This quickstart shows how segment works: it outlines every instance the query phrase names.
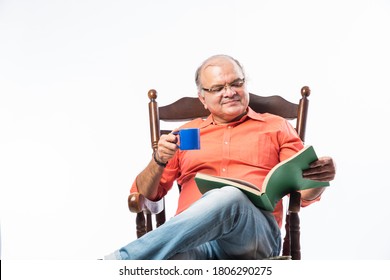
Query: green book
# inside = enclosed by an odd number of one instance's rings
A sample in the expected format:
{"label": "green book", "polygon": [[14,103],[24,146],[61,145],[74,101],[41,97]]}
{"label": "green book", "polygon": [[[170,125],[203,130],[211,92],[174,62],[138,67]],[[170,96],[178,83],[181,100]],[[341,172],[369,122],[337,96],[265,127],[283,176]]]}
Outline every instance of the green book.
{"label": "green book", "polygon": [[313,188],[329,186],[329,182],[320,182],[312,180],[304,179],[302,175],[303,170],[308,169],[310,164],[311,163],[318,159],[313,147],[310,145],[304,148],[291,157],[279,163],[270,170],[263,183],[261,190],[255,185],[245,181],[232,178],[209,175],[201,173],[197,173],[195,177],[196,184],[202,194],[212,189],[227,186],[233,186],[241,189],[256,206],[267,211],[273,211],[278,201],[293,190],[303,190]]}

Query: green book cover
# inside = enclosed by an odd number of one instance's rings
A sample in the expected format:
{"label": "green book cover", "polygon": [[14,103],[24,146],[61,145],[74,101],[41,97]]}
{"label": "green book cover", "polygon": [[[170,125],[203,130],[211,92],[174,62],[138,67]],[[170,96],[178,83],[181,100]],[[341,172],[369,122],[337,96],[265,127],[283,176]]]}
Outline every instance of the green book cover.
{"label": "green book cover", "polygon": [[302,176],[302,171],[309,168],[310,163],[318,159],[313,147],[314,146],[309,145],[288,159],[285,160],[276,165],[268,174],[265,179],[261,190],[256,186],[250,183],[238,179],[209,175],[201,173],[196,173],[195,180],[199,189],[202,194],[214,188],[220,188],[224,186],[233,186],[241,189],[256,206],[267,211],[273,211],[278,201],[293,190],[301,190],[313,188],[329,186],[329,182],[321,182],[305,179]]}

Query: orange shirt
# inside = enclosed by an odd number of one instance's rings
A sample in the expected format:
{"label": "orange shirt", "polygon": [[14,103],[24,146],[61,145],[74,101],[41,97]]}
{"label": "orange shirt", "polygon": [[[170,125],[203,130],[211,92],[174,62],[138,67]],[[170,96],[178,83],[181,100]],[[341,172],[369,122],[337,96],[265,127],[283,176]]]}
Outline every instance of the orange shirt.
{"label": "orange shirt", "polygon": [[[220,176],[231,177],[248,181],[254,184],[260,188],[267,174],[277,163],[288,158],[304,147],[295,130],[288,121],[281,117],[270,114],[259,114],[248,108],[248,114],[236,122],[222,125],[214,124],[211,115],[206,119],[197,119],[187,123],[181,127],[195,127],[200,128],[201,149],[184,151],[178,150],[175,155],[168,163],[164,171],[160,182],[157,200],[163,197],[172,186],[175,180],[182,187],[178,202],[177,215],[202,196],[196,185],[194,178],[197,172]],[[275,208],[274,215],[281,228],[282,222],[283,210],[282,199]],[[136,180],[134,181],[131,192],[137,192]],[[312,203],[303,201],[302,207]]]}

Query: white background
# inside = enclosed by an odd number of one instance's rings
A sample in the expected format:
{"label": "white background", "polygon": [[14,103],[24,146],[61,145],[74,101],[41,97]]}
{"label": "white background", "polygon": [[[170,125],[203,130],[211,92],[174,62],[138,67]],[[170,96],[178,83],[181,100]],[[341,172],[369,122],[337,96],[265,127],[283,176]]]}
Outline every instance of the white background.
{"label": "white background", "polygon": [[[303,259],[390,259],[389,195],[390,191],[388,160],[389,156],[388,124],[390,57],[390,2],[385,0],[315,1],[235,1],[227,0],[167,1],[49,0],[0,0],[0,216],[3,259],[93,260],[113,251],[135,239],[135,217],[127,210],[127,198],[132,181],[151,158],[148,126],[147,91],[152,87],[159,91],[159,104],[165,104],[185,95],[196,96],[194,73],[199,64],[210,55],[222,53],[231,55],[241,61],[247,73],[249,91],[264,95],[279,94],[292,101],[300,99],[300,88],[306,84],[312,89],[306,143],[315,145],[318,155],[331,155],[337,163],[337,177],[320,202],[301,211]],[[174,215],[176,194],[175,190],[168,200],[168,216]]]}

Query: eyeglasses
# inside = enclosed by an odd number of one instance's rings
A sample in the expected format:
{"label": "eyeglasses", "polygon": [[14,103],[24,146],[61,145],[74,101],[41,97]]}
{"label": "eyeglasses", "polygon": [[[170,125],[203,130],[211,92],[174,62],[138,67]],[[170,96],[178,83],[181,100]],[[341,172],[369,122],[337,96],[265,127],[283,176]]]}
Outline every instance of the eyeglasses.
{"label": "eyeglasses", "polygon": [[242,78],[239,78],[228,84],[222,85],[217,85],[210,88],[203,88],[202,86],[202,90],[206,91],[213,94],[222,93],[223,90],[227,90],[228,86],[231,90],[235,91],[241,89],[245,83],[245,78],[241,79]]}

